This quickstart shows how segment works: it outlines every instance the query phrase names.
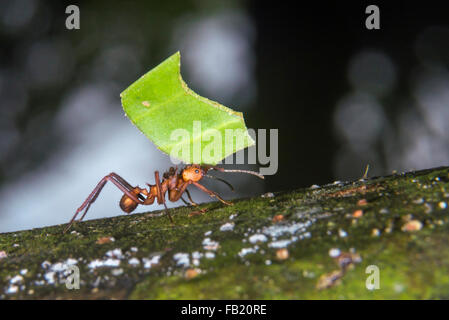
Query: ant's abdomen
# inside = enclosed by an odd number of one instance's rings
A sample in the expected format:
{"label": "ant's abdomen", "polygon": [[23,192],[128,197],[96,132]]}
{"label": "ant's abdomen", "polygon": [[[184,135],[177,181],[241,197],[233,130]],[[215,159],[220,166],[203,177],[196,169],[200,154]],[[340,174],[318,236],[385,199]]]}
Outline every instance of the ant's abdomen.
{"label": "ant's abdomen", "polygon": [[120,207],[124,212],[129,213],[130,213],[135,210],[138,205],[135,201],[130,198],[125,194],[126,195],[123,195],[120,201]]}
{"label": "ant's abdomen", "polygon": [[[121,209],[125,212],[128,213],[130,213],[135,210],[138,205],[138,203],[136,202],[125,194],[124,194],[121,199],[119,204]],[[137,186],[136,188],[134,188],[132,192],[137,196],[140,192],[140,190]]]}

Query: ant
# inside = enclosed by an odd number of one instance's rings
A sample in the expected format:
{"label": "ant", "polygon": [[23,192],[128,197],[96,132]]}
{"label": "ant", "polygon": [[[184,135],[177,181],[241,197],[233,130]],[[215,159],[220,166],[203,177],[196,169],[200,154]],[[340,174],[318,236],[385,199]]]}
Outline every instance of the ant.
{"label": "ant", "polygon": [[95,201],[108,180],[116,186],[124,193],[119,203],[121,209],[128,214],[135,210],[138,205],[152,205],[156,199],[158,204],[163,204],[168,217],[173,224],[173,220],[165,203],[165,196],[167,192],[169,201],[175,202],[181,199],[185,204],[190,205],[182,196],[185,191],[192,207],[199,205],[193,201],[187,188],[191,184],[212,197],[214,197],[226,205],[232,205],[232,203],[223,199],[215,192],[208,189],[198,182],[204,177],[212,178],[227,184],[233,190],[233,186],[223,179],[207,174],[209,170],[214,170],[222,172],[238,172],[252,174],[264,180],[264,176],[254,171],[242,170],[226,170],[222,168],[214,166],[202,166],[194,164],[188,165],[178,173],[178,168],[171,167],[168,171],[164,173],[162,181],[160,180],[158,171],[155,171],[155,185],[148,184],[148,190],[134,187],[121,177],[115,173],[111,173],[102,178],[95,188],[83,203],[76,211],[74,215],[65,229],[64,233],[71,227],[79,213],[84,209],[84,212],[79,220],[82,221],[90,207]]}

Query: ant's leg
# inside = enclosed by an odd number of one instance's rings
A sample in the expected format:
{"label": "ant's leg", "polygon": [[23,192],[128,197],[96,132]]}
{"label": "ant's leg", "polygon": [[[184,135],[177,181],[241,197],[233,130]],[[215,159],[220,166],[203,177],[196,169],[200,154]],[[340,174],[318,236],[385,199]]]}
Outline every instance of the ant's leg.
{"label": "ant's leg", "polygon": [[119,181],[115,180],[117,177],[128,185],[130,185],[126,181],[115,173],[111,173],[103,178],[94,189],[88,197],[83,203],[77,210],[68,225],[64,231],[64,233],[70,228],[79,213],[84,209],[85,210],[80,220],[84,218],[90,206],[97,198],[99,194],[105,185],[107,181],[111,181],[113,183],[122,191],[133,200],[137,202],[142,204],[144,201],[137,199],[135,194],[131,193],[130,190],[126,189]]}
{"label": "ant's leg", "polygon": [[[189,182],[183,182],[180,188],[177,188],[169,190],[169,199],[171,202],[175,202],[179,200],[184,192],[187,191],[187,186],[191,183]],[[189,196],[190,200],[192,199]]]}
{"label": "ant's leg", "polygon": [[204,192],[205,192],[210,195],[208,196],[214,197],[221,201],[223,203],[227,205],[232,205],[232,203],[227,201],[223,199],[216,193],[215,192],[208,189],[202,185],[196,182],[192,182],[194,185]]}
{"label": "ant's leg", "polygon": [[[117,181],[113,181],[111,178],[109,181],[113,182],[116,186],[128,196],[135,201],[140,204],[144,204],[145,197],[141,194],[140,193],[136,195],[136,194],[132,192],[135,188],[124,179],[116,173],[113,172],[104,178],[108,177],[113,178]],[[137,200],[136,201],[136,196],[142,201]],[[118,181],[120,185],[117,184]]]}
{"label": "ant's leg", "polygon": [[100,180],[100,181],[91,193],[83,203],[77,210],[64,231],[64,233],[69,229],[80,212],[85,209],[81,219],[83,219],[91,205],[97,198],[99,194],[105,185],[107,181],[111,181],[113,183],[123,192],[129,197],[133,200],[138,203],[143,204],[143,201],[137,198],[136,195],[129,190],[118,181],[117,182],[116,177],[118,177],[129,185],[126,181],[114,173],[111,173]]}
{"label": "ant's leg", "polygon": [[187,202],[181,195],[181,198],[180,198],[183,202],[185,205],[191,205],[191,203]]}
{"label": "ant's leg", "polygon": [[191,196],[188,190],[186,188],[185,191],[187,194],[188,198],[190,202],[187,202],[181,195],[180,199],[187,205],[196,206],[198,206],[198,204],[192,200]]}
{"label": "ant's leg", "polygon": [[193,206],[198,206],[198,204],[192,200],[192,198],[189,191],[186,189],[185,188],[185,192],[187,193],[187,196],[189,200]]}
{"label": "ant's leg", "polygon": [[[208,211],[206,210],[208,209],[204,208],[202,209],[198,209],[200,210],[190,212],[189,217],[190,217],[203,214]],[[190,193],[186,188],[185,191],[186,192],[188,197],[190,201],[192,206],[196,207],[199,205],[193,201],[191,197]]]}
{"label": "ant's leg", "polygon": [[155,171],[155,178],[157,189],[157,199],[159,204],[163,204],[165,208],[166,213],[172,223],[174,223],[174,222],[168,210],[167,206],[165,202],[165,195],[163,192],[159,176],[159,172],[157,171]]}
{"label": "ant's leg", "polygon": [[134,188],[127,182],[127,181],[117,174],[113,172],[108,175],[114,178],[118,181],[124,186],[130,189]]}
{"label": "ant's leg", "polygon": [[[82,221],[91,205],[96,200],[102,189],[105,185],[107,181],[111,181],[112,182],[121,190],[126,194],[129,196],[129,192],[133,191],[134,187],[133,187],[124,179],[120,176],[115,173],[110,173],[109,175],[103,178],[99,185],[102,184],[101,185],[98,189],[93,198],[89,201],[87,206],[83,214],[79,220],[80,221]],[[139,192],[139,194],[131,193],[134,197],[129,197],[132,198],[137,203],[143,204],[145,199]],[[140,199],[143,201],[136,200],[138,201],[135,200],[136,196]],[[94,193],[93,191],[92,194]]]}
{"label": "ant's leg", "polygon": [[[127,181],[117,174],[115,173],[110,173],[110,176],[114,177],[117,181],[118,181],[125,187],[129,190],[131,191],[135,188],[127,182]],[[141,193],[137,194],[138,198],[142,200],[145,200],[145,198]]]}
{"label": "ant's leg", "polygon": [[[185,204],[189,205],[189,204],[182,196],[183,193],[186,192],[192,206],[197,207],[198,205],[197,203],[192,200],[190,193],[186,188],[192,182],[184,182],[179,189],[177,188],[169,191],[169,199],[170,201],[175,202],[181,199]],[[198,211],[194,211],[189,214],[189,216],[206,213],[207,209],[199,209]]]}

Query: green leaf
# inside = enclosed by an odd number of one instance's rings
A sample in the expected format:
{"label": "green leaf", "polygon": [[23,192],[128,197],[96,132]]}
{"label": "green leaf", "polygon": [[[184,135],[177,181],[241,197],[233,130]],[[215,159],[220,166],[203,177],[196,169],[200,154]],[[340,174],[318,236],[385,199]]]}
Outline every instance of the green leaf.
{"label": "green leaf", "polygon": [[249,135],[241,112],[237,112],[218,103],[200,96],[187,87],[180,74],[180,53],[178,52],[144,75],[121,93],[122,105],[127,116],[159,149],[175,158],[187,163],[208,164],[216,164],[226,157],[240,150],[255,144],[253,140]]}

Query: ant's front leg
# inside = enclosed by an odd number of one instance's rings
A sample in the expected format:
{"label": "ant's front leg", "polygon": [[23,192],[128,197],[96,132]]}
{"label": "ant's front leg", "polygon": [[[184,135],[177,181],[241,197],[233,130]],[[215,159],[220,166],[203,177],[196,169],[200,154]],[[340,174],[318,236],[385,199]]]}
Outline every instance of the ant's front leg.
{"label": "ant's front leg", "polygon": [[80,221],[84,218],[87,212],[91,205],[97,198],[103,188],[108,181],[112,182],[115,185],[130,198],[137,203],[143,204],[145,199],[141,194],[137,194],[133,192],[134,188],[128,182],[118,175],[114,173],[110,173],[110,174],[101,179],[100,181],[91,193],[83,203],[77,210],[67,226],[63,232],[65,233],[71,226],[80,212],[84,209],[84,212],[80,219]]}
{"label": "ant's front leg", "polygon": [[182,199],[182,195],[185,191],[187,193],[192,205],[197,205],[191,198],[190,194],[189,193],[186,188],[191,183],[182,181],[179,187],[173,187],[173,188],[169,190],[169,199],[171,202],[175,202],[181,199],[186,203],[187,204],[185,200],[183,199]]}
{"label": "ant's front leg", "polygon": [[209,196],[214,197],[221,201],[224,204],[229,205],[233,205],[232,203],[227,201],[223,199],[215,192],[208,189],[202,185],[196,182],[192,182],[195,186],[204,192],[206,192]]}
{"label": "ant's front leg", "polygon": [[[207,212],[208,209],[204,208],[203,209],[199,209],[195,211],[193,211],[189,213],[189,217],[190,217],[203,214]],[[195,202],[192,199],[190,193],[186,188],[185,191],[186,192],[191,205],[195,207],[196,207],[200,206]],[[190,204],[182,198],[184,197],[181,197],[181,201],[182,200],[188,205]]]}
{"label": "ant's front leg", "polygon": [[[180,198],[186,205],[190,205],[189,204],[182,196],[183,193],[186,192],[191,205],[197,208],[198,204],[192,200],[190,193],[186,188],[192,182],[182,182],[180,188],[175,187],[175,188],[170,190],[169,193],[169,200],[173,202],[177,202]],[[199,210],[191,212],[188,216],[192,216],[201,214],[205,213],[208,209],[199,209]]]}
{"label": "ant's front leg", "polygon": [[[191,205],[196,207],[197,206],[199,205],[195,202],[193,200],[188,189],[185,189],[185,193],[186,193]],[[184,200],[182,196],[181,195],[181,200],[186,204],[188,205],[190,203],[188,203]]]}

